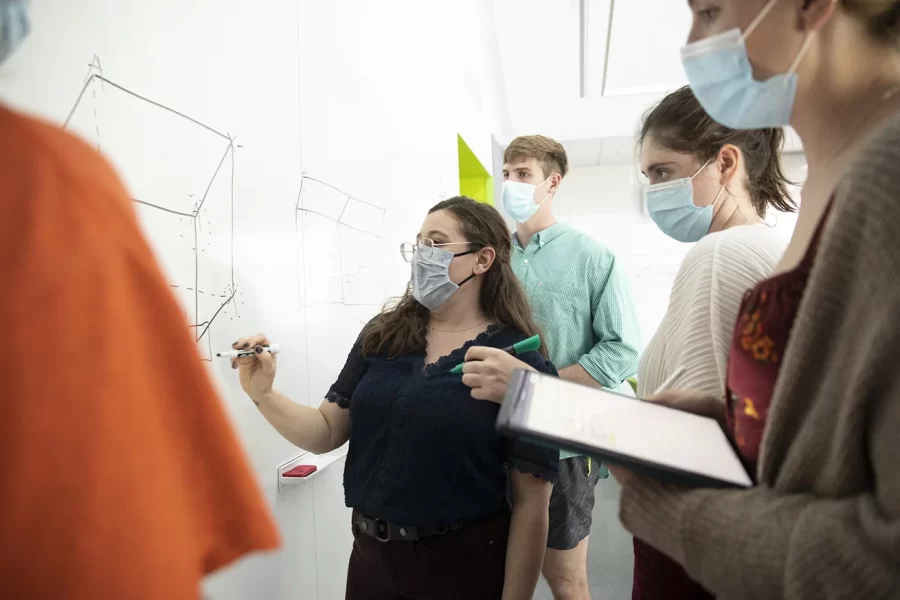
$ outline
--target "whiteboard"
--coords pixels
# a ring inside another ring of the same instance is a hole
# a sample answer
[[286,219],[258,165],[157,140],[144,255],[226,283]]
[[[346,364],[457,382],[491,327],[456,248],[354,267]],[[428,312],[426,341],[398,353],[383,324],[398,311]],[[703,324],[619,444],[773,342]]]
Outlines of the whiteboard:
[[[263,331],[282,347],[276,386],[297,401],[316,407],[336,377],[359,330],[390,295],[404,291],[410,272],[398,253],[399,243],[413,239],[425,214],[439,195],[455,192],[457,131],[482,132],[489,142],[489,124],[472,111],[468,98],[460,103],[462,70],[455,68],[459,18],[448,7],[427,7],[417,1],[330,3],[313,0],[241,2],[237,0],[81,0],[39,0],[32,3],[33,34],[0,71],[0,100],[65,126],[105,154],[125,182],[143,228],[185,313],[185,320],[220,391],[280,525],[285,547],[277,554],[247,559],[206,582],[208,598],[342,598],[351,534],[342,491],[342,459],[305,485],[277,492],[276,467],[301,454],[270,427],[243,394],[228,362],[212,358],[238,337]],[[441,31],[409,23],[442,23]]]

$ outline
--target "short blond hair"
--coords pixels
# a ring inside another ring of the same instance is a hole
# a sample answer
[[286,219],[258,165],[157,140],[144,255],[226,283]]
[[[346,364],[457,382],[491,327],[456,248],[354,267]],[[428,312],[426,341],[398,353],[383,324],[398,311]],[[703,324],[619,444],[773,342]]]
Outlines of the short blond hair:
[[568,161],[565,149],[560,143],[548,137],[537,135],[530,136],[521,136],[514,139],[504,151],[504,163],[508,164],[517,160],[535,159],[541,167],[545,178],[549,177],[552,173],[557,172],[563,177],[568,173]]

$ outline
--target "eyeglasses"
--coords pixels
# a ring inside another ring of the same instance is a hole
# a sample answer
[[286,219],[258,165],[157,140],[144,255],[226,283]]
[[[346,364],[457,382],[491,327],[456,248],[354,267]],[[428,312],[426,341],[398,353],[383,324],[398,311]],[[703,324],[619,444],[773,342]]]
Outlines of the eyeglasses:
[[413,255],[417,253],[421,258],[426,260],[431,259],[434,253],[433,250],[440,247],[454,245],[467,245],[472,243],[469,242],[435,243],[432,239],[426,238],[422,238],[413,243],[405,242],[400,245],[400,252],[403,260],[409,263],[412,259]]

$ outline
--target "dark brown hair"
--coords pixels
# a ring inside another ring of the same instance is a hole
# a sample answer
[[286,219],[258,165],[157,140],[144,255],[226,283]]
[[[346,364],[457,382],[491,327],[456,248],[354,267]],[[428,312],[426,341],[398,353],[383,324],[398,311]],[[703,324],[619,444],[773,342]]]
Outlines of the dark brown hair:
[[659,146],[678,152],[694,155],[702,164],[714,158],[723,146],[730,144],[740,149],[746,165],[748,190],[752,204],[759,216],[764,217],[769,206],[783,212],[795,212],[797,207],[789,192],[788,186],[793,184],[783,173],[780,156],[784,141],[784,132],[780,129],[734,130],[721,125],[712,119],[701,106],[690,89],[686,86],[670,94],[644,115],[639,132],[638,143],[640,147],[649,134]]
[[534,135],[530,136],[521,136],[514,139],[504,151],[504,163],[509,163],[513,161],[534,158],[542,168],[544,178],[548,178],[552,173],[557,172],[564,178],[568,171],[568,161],[565,149],[559,142],[544,136]]
[[841,0],[840,4],[847,12],[864,23],[868,32],[878,41],[896,44],[900,41],[900,0]]
[[[508,326],[525,336],[540,334],[540,329],[533,319],[527,297],[511,267],[511,238],[502,217],[496,209],[467,197],[455,197],[439,203],[429,210],[428,215],[443,209],[451,213],[458,222],[466,240],[476,249],[491,247],[495,249],[496,257],[489,270],[481,276],[481,308],[487,317],[496,323]],[[364,355],[385,354],[390,358],[408,354],[425,352],[429,311],[413,297],[410,284],[405,292],[392,306],[388,306],[366,326],[362,334],[362,351]],[[542,342],[541,353],[547,358],[546,347]]]

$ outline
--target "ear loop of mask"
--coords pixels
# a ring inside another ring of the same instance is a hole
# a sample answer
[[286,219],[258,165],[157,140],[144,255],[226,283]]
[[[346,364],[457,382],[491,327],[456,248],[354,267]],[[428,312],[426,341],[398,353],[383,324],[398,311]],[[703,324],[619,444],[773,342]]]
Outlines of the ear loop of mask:
[[[476,277],[476,273],[474,272],[467,277],[459,283],[457,284],[457,288],[461,287],[463,284]],[[454,254],[454,258],[471,254],[479,250],[470,250],[465,252]]]
[[[715,207],[719,200],[721,196],[723,191],[727,191],[725,185],[722,185],[714,201],[711,206],[715,212]],[[691,181],[704,169],[711,164],[716,157],[712,157],[691,177]],[[740,208],[740,204],[737,202],[738,210],[743,217],[744,215]],[[731,196],[730,191],[727,195]]]
[[769,2],[763,7],[758,15],[751,22],[743,33],[742,36],[745,41],[774,7],[778,0],[769,0]]
[[462,285],[477,276],[474,272],[471,275],[467,277],[459,283],[455,285],[459,287],[463,286]]
[[[743,33],[742,38],[745,43],[750,34],[757,28],[762,21],[774,7],[778,0],[770,0],[764,7]],[[805,55],[812,41],[812,33],[807,33],[799,51],[786,74],[788,77],[794,74],[799,67],[800,63]]]
[[[546,200],[550,195],[550,194],[549,190],[545,197],[536,205],[540,208]],[[535,187],[537,188],[541,186],[552,178],[552,174],[548,177],[538,185]]]
[[702,170],[709,166],[715,157],[713,157],[706,161],[690,178],[692,182]]
[[[708,167],[716,157],[713,157],[706,161],[695,173],[690,179],[691,183],[706,167]],[[725,189],[725,186],[722,186],[717,195],[712,205],[713,209],[718,201],[721,194]]]

